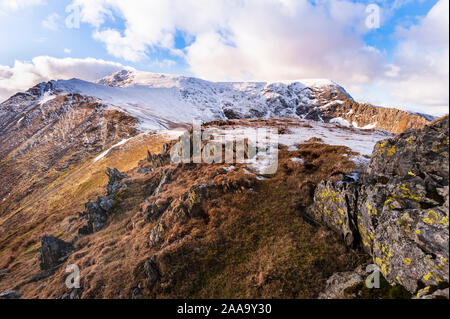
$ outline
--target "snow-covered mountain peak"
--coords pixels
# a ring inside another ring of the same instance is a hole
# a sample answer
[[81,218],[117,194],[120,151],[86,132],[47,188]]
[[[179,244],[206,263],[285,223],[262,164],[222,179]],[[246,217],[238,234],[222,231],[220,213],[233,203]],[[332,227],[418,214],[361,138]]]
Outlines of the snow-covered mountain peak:
[[148,72],[135,70],[130,68],[118,71],[99,80],[95,83],[113,87],[127,87],[135,85],[147,86],[154,88],[171,88],[175,87],[180,88],[212,86],[218,87],[229,86],[237,87],[241,86],[258,88],[263,87],[267,90],[273,90],[277,91],[289,88],[298,91],[308,88],[315,90],[334,89],[343,93],[348,94],[340,85],[333,81],[328,79],[309,79],[287,80],[272,82],[257,82],[253,81],[247,82],[214,82],[203,80],[198,78],[178,75]]
[[132,69],[125,69],[116,72],[97,81],[98,84],[100,84],[112,87],[146,86],[152,88],[183,88],[195,86],[203,86],[209,82],[197,78],[175,75],[140,71]]
[[[342,119],[356,127],[375,127],[395,132],[405,130],[398,126],[406,115],[415,126],[422,123],[421,118],[404,112],[385,110],[356,102],[341,86],[331,80],[319,79],[284,81],[271,83],[263,82],[213,82],[191,77],[138,71],[133,69],[124,69],[94,82],[83,81],[79,79],[59,80],[41,83],[23,93],[18,93],[0,105],[0,115],[9,110],[14,111],[25,110],[37,105],[46,104],[58,95],[75,94],[90,98],[104,106],[122,111],[136,118],[140,130],[144,131],[172,127],[179,124],[190,123],[194,120],[205,122],[223,119],[252,118],[293,117],[326,122],[336,118]],[[393,113],[385,120],[388,112]]]

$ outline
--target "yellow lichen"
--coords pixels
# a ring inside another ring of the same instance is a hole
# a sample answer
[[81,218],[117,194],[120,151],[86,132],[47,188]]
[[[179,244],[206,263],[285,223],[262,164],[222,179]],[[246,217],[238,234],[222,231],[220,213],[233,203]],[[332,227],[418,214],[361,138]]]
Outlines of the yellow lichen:
[[374,208],[373,210],[371,206],[369,203],[366,203],[367,213],[370,216],[372,214],[376,216],[377,214],[377,209]]
[[430,272],[428,272],[423,278],[427,281],[431,279],[433,276],[434,275]]
[[397,187],[401,190],[402,190],[401,198],[406,198],[413,199],[417,201],[420,201],[420,199],[418,195],[414,195],[409,188],[407,188],[405,184],[403,184]]
[[378,151],[381,156],[383,154],[383,150],[385,146],[387,143],[388,142],[382,142],[378,144]]
[[396,150],[395,145],[391,146],[391,147],[387,149],[387,156],[393,156],[391,155],[395,154]]
[[438,215],[434,210],[430,210],[428,213],[428,217],[424,218],[423,217],[423,222],[427,224],[441,224],[445,226],[449,226],[449,218],[448,216],[444,216],[440,220]]
[[409,266],[411,265],[411,258],[402,258],[403,262]]

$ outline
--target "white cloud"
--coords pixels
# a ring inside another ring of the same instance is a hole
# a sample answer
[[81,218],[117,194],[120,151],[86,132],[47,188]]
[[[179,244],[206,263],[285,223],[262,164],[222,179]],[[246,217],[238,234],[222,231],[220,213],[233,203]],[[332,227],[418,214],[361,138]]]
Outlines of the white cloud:
[[71,54],[71,49],[67,48],[65,48],[64,51],[64,53],[69,54]]
[[125,67],[121,64],[107,61],[90,58],[83,59],[65,58],[61,59],[45,56],[36,57],[30,62],[15,61],[14,66],[10,67],[0,65],[0,102],[17,92],[26,90],[31,87],[41,82],[57,79],[64,79],[77,78],[89,81],[93,81],[97,79],[101,78]]
[[389,93],[392,100],[401,105],[409,105],[419,111],[440,114],[448,112],[449,96],[449,13],[449,0],[440,0],[419,23],[408,28],[398,28],[396,35],[398,42],[394,55],[394,68],[395,72],[390,78],[386,79],[384,84]]
[[[353,94],[375,104],[407,108],[413,107],[423,112],[438,113],[448,105],[448,0],[440,0],[427,16],[414,25],[407,28],[399,28],[394,35],[398,42],[391,61],[380,51],[365,44],[363,37],[369,31],[365,25],[366,15],[366,4],[349,0],[319,0],[309,1],[287,0],[158,0],[147,1],[135,0],[73,0],[73,4],[81,7],[81,21],[94,26],[93,37],[104,44],[107,50],[112,56],[134,62],[146,59],[156,49],[160,49],[186,61],[192,73],[202,78],[214,80],[266,80],[270,81],[306,78],[330,78],[340,83]],[[375,0],[383,9],[385,20],[392,16],[394,11],[412,2],[420,2],[424,0]],[[164,59],[150,61],[150,65],[169,68],[175,63],[169,57]],[[187,47],[181,50],[175,47],[175,36],[184,36]],[[105,22],[119,18],[123,20],[125,28],[113,28]],[[16,62],[15,67],[3,71],[18,70],[21,64],[36,66],[33,59],[32,63]],[[34,73],[26,71],[25,83],[29,83]],[[6,87],[8,83],[0,83],[0,87]],[[52,78],[58,78],[59,72]],[[105,65],[100,63],[99,69]],[[24,84],[23,89],[29,88]],[[78,76],[74,73],[70,77]]]
[[16,11],[22,9],[26,7],[40,5],[44,5],[46,1],[40,0],[0,0],[0,9],[7,10]]
[[[198,0],[169,0],[139,1],[103,0],[99,1],[75,0],[74,3],[82,8],[81,15],[82,20],[95,26],[94,38],[104,43],[109,53],[115,57],[135,62],[146,57],[148,52],[155,48],[162,48],[181,55],[175,48],[175,34],[184,34],[191,42],[183,53],[194,74],[207,79],[261,80],[290,79],[309,77],[328,77],[343,83],[365,83],[378,74],[383,67],[381,53],[374,49],[366,47],[360,36],[368,31],[364,24],[366,16],[365,5],[346,0],[335,1],[321,0],[313,4],[307,1],[285,0],[218,0],[214,1]],[[123,32],[113,29],[102,29],[102,23],[115,15],[119,16],[125,20],[126,28]]]
[[54,31],[58,29],[59,25],[59,22],[61,18],[57,13],[52,13],[44,20],[42,21],[42,25],[43,27]]

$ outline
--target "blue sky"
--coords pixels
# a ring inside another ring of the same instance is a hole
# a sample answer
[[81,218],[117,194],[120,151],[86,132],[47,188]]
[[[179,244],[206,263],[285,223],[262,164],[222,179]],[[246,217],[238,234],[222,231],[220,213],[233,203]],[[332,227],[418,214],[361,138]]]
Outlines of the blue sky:
[[[427,40],[436,36],[425,34],[436,26],[448,29],[448,13],[431,14],[433,7],[448,7],[448,0],[351,1],[347,0],[331,1],[327,0],[301,1],[286,0],[242,1],[217,1],[171,0],[160,1],[82,0],[0,0],[0,99],[2,92],[1,72],[10,74],[23,71],[15,65],[16,61],[29,64],[27,70],[34,69],[33,58],[46,56],[62,60],[66,58],[84,59],[89,58],[112,62],[146,71],[190,75],[213,80],[265,80],[270,81],[316,77],[333,79],[342,84],[356,97],[371,103],[441,113],[448,104],[448,89],[437,91],[435,83],[448,81],[438,64],[448,65],[448,39]],[[380,27],[373,29],[365,28],[366,6],[373,3],[379,6],[381,15]],[[431,95],[405,93],[403,97],[397,91],[414,86],[414,93],[423,81],[434,84],[433,93],[442,96],[436,99]],[[65,21],[68,15],[66,7],[75,3],[81,12],[79,28],[67,28]],[[420,70],[412,67],[414,61],[428,72],[422,82]],[[16,87],[3,85],[3,94],[9,93]],[[30,71],[39,74],[38,79],[47,77],[42,70]],[[430,68],[426,67],[431,55],[434,59]],[[396,92],[392,91],[392,82],[399,85]],[[63,71],[63,77],[69,76],[68,71]],[[54,68],[50,74],[58,74]],[[411,50],[405,58],[406,49]],[[87,74],[85,79],[92,80]]]
[[[13,65],[15,60],[31,60],[36,56],[46,55],[59,58],[69,57],[84,58],[91,57],[105,60],[114,61],[146,71],[180,74],[190,74],[183,59],[171,56],[167,51],[156,48],[149,49],[147,58],[137,62],[130,61],[112,56],[105,49],[104,44],[96,40],[91,36],[96,27],[86,23],[80,23],[80,28],[67,28],[64,21],[68,14],[65,10],[72,2],[68,0],[45,0],[45,5],[30,6],[18,11],[0,13],[0,43],[3,47],[0,51],[0,65]],[[104,26],[106,28],[117,28],[123,32],[126,22],[119,16],[114,16],[114,19],[108,19]],[[59,15],[56,29],[50,29],[41,24],[45,19],[55,13]],[[177,64],[170,67],[159,66],[157,62],[168,58],[175,60]],[[177,47],[181,49],[186,44],[181,34],[177,40]],[[65,52],[64,49],[69,49],[70,53]]]

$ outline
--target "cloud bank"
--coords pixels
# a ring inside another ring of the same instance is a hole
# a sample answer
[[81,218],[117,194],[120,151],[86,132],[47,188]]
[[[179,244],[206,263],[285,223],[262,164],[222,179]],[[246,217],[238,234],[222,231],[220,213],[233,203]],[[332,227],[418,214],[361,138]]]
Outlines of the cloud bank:
[[118,63],[99,60],[91,58],[83,59],[65,58],[61,59],[45,56],[35,57],[31,62],[15,61],[13,67],[4,66],[0,65],[0,101],[2,101],[19,91],[24,91],[38,83],[55,79],[66,79],[77,78],[89,81],[93,81],[124,68],[124,66]]

